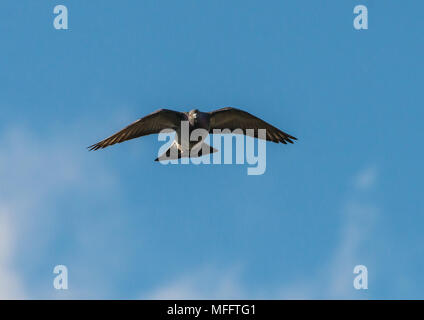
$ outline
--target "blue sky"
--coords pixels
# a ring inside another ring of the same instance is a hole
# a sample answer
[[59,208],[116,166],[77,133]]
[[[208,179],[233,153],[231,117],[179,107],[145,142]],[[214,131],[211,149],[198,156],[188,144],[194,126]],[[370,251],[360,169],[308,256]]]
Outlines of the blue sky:
[[[424,298],[424,268],[422,139],[423,26],[421,1],[368,0],[276,1],[116,1],[41,1],[19,0],[0,3],[0,111],[0,298],[101,298],[134,299],[157,298],[351,298],[355,299],[400,298]],[[96,152],[87,152],[86,147],[158,108],[169,108],[184,111],[196,108],[207,111],[226,106],[242,108],[300,138],[294,146],[267,144],[267,170],[263,176],[247,176],[247,165],[161,165],[153,161],[161,144],[154,135]],[[369,30],[358,31],[353,28],[353,7],[364,3],[369,9]],[[53,7],[58,4],[66,5],[69,11],[69,31],[53,29]],[[359,263],[368,267],[369,290],[356,291],[353,287],[353,267]],[[65,264],[69,271],[69,291],[53,289],[54,265]]]

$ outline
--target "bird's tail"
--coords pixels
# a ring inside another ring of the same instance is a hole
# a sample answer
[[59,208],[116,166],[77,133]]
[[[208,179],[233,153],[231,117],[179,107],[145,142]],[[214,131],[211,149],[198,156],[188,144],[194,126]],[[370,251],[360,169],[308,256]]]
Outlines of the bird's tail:
[[217,152],[218,150],[209,145],[205,143],[201,144],[199,147],[193,148],[190,152],[188,151],[181,151],[181,149],[175,144],[177,143],[173,143],[162,155],[155,159],[155,161],[170,160],[175,160],[177,159],[189,157],[194,158],[199,157]]

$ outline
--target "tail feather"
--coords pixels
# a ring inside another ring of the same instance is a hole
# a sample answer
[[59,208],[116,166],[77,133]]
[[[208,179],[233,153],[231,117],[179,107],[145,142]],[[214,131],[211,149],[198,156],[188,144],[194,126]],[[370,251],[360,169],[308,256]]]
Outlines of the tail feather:
[[198,147],[194,148],[189,152],[187,151],[188,152],[181,151],[178,147],[175,142],[162,154],[162,155],[155,159],[155,161],[170,160],[174,160],[179,159],[185,157],[190,157],[194,158],[199,157],[217,152],[218,152],[218,150],[209,145],[205,143]]

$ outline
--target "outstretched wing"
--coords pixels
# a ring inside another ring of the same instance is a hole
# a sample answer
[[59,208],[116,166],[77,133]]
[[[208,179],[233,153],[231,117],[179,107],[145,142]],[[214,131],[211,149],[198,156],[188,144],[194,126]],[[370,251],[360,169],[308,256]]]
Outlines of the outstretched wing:
[[136,121],[113,135],[97,143],[88,147],[89,150],[96,150],[105,148],[114,144],[151,134],[158,133],[162,130],[167,129],[174,129],[180,126],[180,122],[184,119],[184,114],[180,112],[164,109],[160,109]]
[[[254,116],[247,112],[234,108],[229,107],[220,109],[210,112],[210,133],[213,133],[213,129],[228,129],[233,130],[238,129],[242,129],[244,134],[258,138],[258,129],[266,129],[266,140],[278,143],[293,143],[293,141],[298,139],[286,133],[264,121]],[[246,129],[254,129],[253,135],[248,133]]]

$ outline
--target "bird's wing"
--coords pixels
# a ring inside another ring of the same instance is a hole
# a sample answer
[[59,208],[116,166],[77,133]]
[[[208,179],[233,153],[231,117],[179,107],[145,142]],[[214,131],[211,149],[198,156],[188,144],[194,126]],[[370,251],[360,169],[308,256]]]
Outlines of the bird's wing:
[[177,128],[182,120],[184,120],[184,114],[180,112],[164,109],[160,109],[136,121],[113,135],[97,143],[88,147],[89,150],[96,150],[105,148],[114,144],[147,135],[157,133],[165,129],[173,129]]
[[[238,129],[242,129],[244,134],[258,138],[258,129],[266,129],[266,140],[278,143],[280,142],[286,144],[287,142],[292,143],[296,138],[284,132],[247,112],[235,108],[227,107],[210,112],[210,133],[213,133],[213,129],[228,129],[233,130]],[[249,134],[246,130],[249,129],[254,129],[254,134]]]

